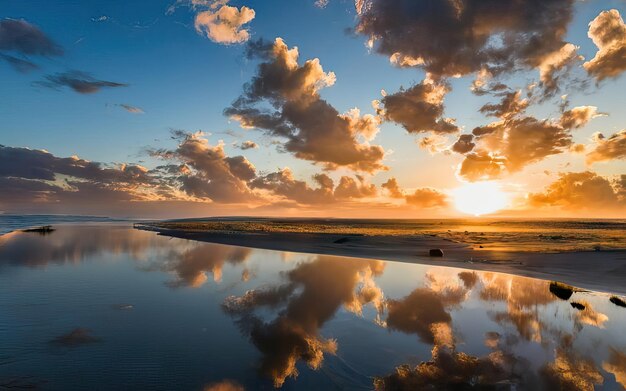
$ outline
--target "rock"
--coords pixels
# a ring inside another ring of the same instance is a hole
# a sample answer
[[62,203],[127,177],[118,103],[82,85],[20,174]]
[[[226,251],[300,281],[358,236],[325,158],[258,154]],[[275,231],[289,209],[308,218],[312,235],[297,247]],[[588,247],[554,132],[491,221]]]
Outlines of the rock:
[[576,302],[571,302],[570,305],[574,308],[578,310],[585,310],[585,308],[586,308],[584,304]]
[[572,295],[574,291],[574,288],[566,284],[552,281],[549,287],[550,292],[560,299],[564,300],[568,300]]
[[349,238],[347,237],[344,237],[337,239],[332,243],[341,244],[345,243],[349,241]]
[[613,296],[610,298],[610,302],[621,307],[626,307],[626,301],[617,296]]
[[44,235],[51,233],[55,230],[52,226],[48,225],[44,226],[36,227],[25,229],[23,229],[22,232],[33,233],[38,233]]
[[430,249],[429,252],[429,256],[434,257],[443,257],[444,255],[444,253],[442,249]]

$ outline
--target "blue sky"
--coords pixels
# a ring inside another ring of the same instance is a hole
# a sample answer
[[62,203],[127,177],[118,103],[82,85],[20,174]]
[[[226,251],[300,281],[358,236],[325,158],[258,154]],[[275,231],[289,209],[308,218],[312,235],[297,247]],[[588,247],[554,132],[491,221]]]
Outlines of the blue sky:
[[[183,3],[168,13],[173,1],[116,2],[106,1],[34,1],[4,0],[0,6],[0,18],[22,19],[36,26],[65,50],[63,57],[32,58],[42,69],[22,75],[0,61],[0,145],[46,150],[60,157],[76,155],[88,160],[107,163],[138,163],[151,168],[158,163],[146,153],[146,148],[174,148],[178,142],[170,138],[170,130],[204,131],[212,145],[224,139],[226,155],[242,154],[232,143],[254,140],[261,148],[243,151],[259,172],[270,172],[287,166],[293,169],[298,179],[305,180],[322,171],[320,166],[276,150],[271,138],[259,131],[241,129],[238,123],[223,115],[223,110],[241,94],[243,85],[254,76],[258,62],[244,57],[244,44],[225,45],[213,42],[194,30],[193,21],[197,10]],[[282,37],[289,47],[298,46],[301,61],[318,57],[325,71],[333,71],[338,79],[334,85],[320,90],[320,95],[342,113],[357,106],[364,113],[375,114],[370,102],[381,97],[381,90],[391,93],[421,82],[426,72],[422,69],[393,67],[388,57],[366,47],[366,36],[348,33],[359,19],[352,2],[332,0],[322,9],[311,1],[233,1],[228,5],[255,9],[256,17],[248,26],[253,39]],[[384,160],[390,170],[377,173],[368,179],[378,186],[393,176],[406,188],[429,187],[451,189],[460,182],[455,169],[461,158],[447,154],[432,154],[416,144],[426,134],[409,134],[397,122],[383,121],[374,143],[392,151]],[[624,128],[623,78],[617,78],[586,89],[569,93],[571,106],[592,105],[611,115],[595,119],[573,133],[575,143],[587,143],[594,132],[612,134]],[[493,96],[475,96],[469,89],[474,76],[448,79],[453,90],[445,96],[445,117],[452,117],[465,133],[492,120],[477,111],[483,104],[493,101]],[[615,9],[624,15],[625,3],[621,0],[576,2],[574,16],[565,39],[580,47],[579,53],[589,60],[598,49],[587,36],[588,25],[602,10]],[[45,75],[79,69],[103,80],[128,83],[127,87],[103,89],[95,94],[79,94],[67,88],[56,90],[36,85]],[[565,154],[551,157],[523,170],[529,189],[538,189],[547,179],[535,180],[529,174],[550,169],[556,173],[567,162],[577,170],[586,170],[584,158]],[[528,108],[528,112],[542,119],[558,114],[559,96]],[[606,177],[625,173],[624,160],[594,165],[594,171]],[[507,82],[520,88],[537,75],[536,69],[510,75]],[[133,114],[121,109],[119,103],[141,108],[145,113]],[[335,178],[352,172],[346,168],[329,173]],[[230,130],[242,137],[232,137]]]

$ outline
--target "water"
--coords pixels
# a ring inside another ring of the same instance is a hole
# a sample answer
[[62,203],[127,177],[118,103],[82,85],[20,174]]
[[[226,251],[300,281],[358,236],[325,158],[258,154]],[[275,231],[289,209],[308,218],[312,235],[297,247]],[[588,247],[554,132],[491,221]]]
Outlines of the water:
[[0,235],[2,235],[17,230],[33,227],[49,225],[53,225],[73,223],[96,222],[108,222],[123,221],[123,219],[115,219],[107,217],[89,216],[59,215],[26,215],[0,214]]
[[626,309],[613,304],[605,294],[551,289],[549,282],[502,274],[390,262],[260,250],[168,238],[122,225],[63,225],[49,235],[15,232],[0,237],[0,388],[36,386],[46,390],[110,389],[213,390],[235,385],[248,389],[371,389],[375,387],[418,389],[426,383],[438,388],[483,385],[499,389],[620,389],[626,385]]

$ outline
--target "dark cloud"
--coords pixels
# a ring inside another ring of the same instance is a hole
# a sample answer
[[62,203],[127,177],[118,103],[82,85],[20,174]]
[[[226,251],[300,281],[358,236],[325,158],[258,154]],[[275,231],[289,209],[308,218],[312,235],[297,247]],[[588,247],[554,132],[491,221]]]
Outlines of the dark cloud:
[[5,19],[0,21],[0,51],[12,51],[27,55],[52,56],[58,56],[63,54],[63,49],[47,36],[36,26],[24,20]]
[[0,53],[0,58],[8,63],[12,67],[17,71],[21,73],[27,73],[39,69],[38,65],[30,61],[12,56]]
[[0,195],[0,203],[3,207],[39,203],[44,203],[48,205],[61,204],[69,205],[73,203],[76,207],[90,203],[95,206],[98,202],[108,203],[146,199],[151,197],[153,189],[158,186],[158,179],[142,166],[129,164],[122,164],[110,167],[96,162],[92,162],[76,157],[63,158],[57,157],[46,151],[0,146],[0,181],[3,185],[3,190]]
[[95,79],[90,75],[86,73],[78,71],[68,71],[70,72],[59,73],[52,75],[47,75],[45,81],[36,82],[37,85],[53,89],[58,89],[62,87],[66,87],[71,89],[78,93],[85,94],[95,93],[104,88],[115,88],[128,86],[128,84],[114,82]]
[[465,158],[459,167],[458,172],[461,177],[471,181],[477,181],[486,179],[499,178],[504,172],[504,158],[494,156],[488,152],[481,149],[480,151],[472,152],[465,155]]
[[202,133],[192,134],[180,131],[175,131],[173,136],[181,142],[175,150],[162,150],[152,151],[153,156],[180,162],[181,164],[174,168],[174,179],[181,184],[181,189],[188,195],[202,199],[209,199],[216,202],[225,203],[234,203],[252,201],[255,197],[246,183],[256,177],[256,169],[244,156],[227,157],[225,153],[223,142],[212,147]]
[[481,107],[479,111],[484,114],[504,119],[510,118],[525,111],[529,104],[528,99],[521,99],[521,91],[515,91],[513,92],[505,93],[500,103],[494,104],[486,104]]
[[607,11],[602,11],[589,25],[588,37],[593,40],[594,44],[598,47],[598,51],[593,59],[583,64],[588,73],[593,76],[599,81],[609,78],[614,78],[618,76],[626,70],[626,26],[618,10],[614,9]]
[[528,197],[528,201],[531,206],[548,207],[559,207],[568,210],[579,210],[583,209],[594,210],[602,210],[618,208],[621,209],[626,209],[626,200],[622,183],[617,183],[614,187],[609,180],[595,173],[587,171],[588,172],[570,173],[563,173],[556,181],[551,184],[541,193],[531,193]]
[[[335,340],[323,338],[320,334],[320,330],[328,320],[332,318],[341,306],[352,312],[360,313],[363,305],[372,303],[380,312],[382,308],[382,292],[373,282],[373,277],[382,274],[385,264],[380,261],[365,261],[346,258],[341,260],[334,257],[318,256],[312,261],[299,264],[296,268],[284,274],[287,280],[285,284],[263,288],[248,292],[240,297],[228,297],[224,304],[224,309],[235,318],[243,332],[262,354],[260,369],[262,373],[272,379],[276,387],[281,387],[288,378],[298,376],[297,364],[301,361],[313,369],[320,369],[326,354],[336,354],[338,346]],[[266,321],[264,317],[256,315],[254,311],[268,308],[276,310],[276,317]]]
[[548,55],[560,50],[565,44],[564,37],[573,12],[574,0],[526,0],[513,2],[494,0],[420,1],[404,0],[391,2],[383,0],[367,0],[361,3],[356,31],[370,38],[376,51],[389,56],[400,66],[419,66],[435,75],[443,76],[466,75],[486,68],[492,73],[497,74],[520,67],[538,67]]
[[[332,106],[320,97],[319,90],[335,83],[335,75],[331,72],[325,73],[318,59],[308,60],[302,65],[298,64],[298,48],[289,49],[282,39],[278,38],[273,44],[261,41],[252,42],[247,49],[248,55],[262,60],[258,67],[257,74],[244,88],[244,94],[225,110],[225,114],[241,123],[242,127],[263,129],[270,135],[287,139],[283,146],[284,150],[292,153],[298,158],[319,163],[330,169],[346,167],[356,170],[371,172],[386,168],[380,163],[384,157],[383,147],[369,145],[366,141],[360,142],[359,138],[367,139],[372,137],[371,125],[377,121],[371,116],[355,117],[355,111],[342,115]],[[271,109],[264,107],[261,103],[268,103]]]
[[410,133],[432,132],[444,134],[457,132],[458,128],[452,119],[442,117],[444,109],[443,102],[444,98],[450,87],[445,83],[426,78],[424,81],[405,90],[401,90],[396,93],[384,96],[381,101],[385,109],[379,109],[379,114],[386,119],[400,124]]
[[598,162],[612,160],[622,160],[626,159],[626,130],[622,130],[607,138],[600,133],[594,134],[594,143],[595,141],[594,149],[589,152],[586,156],[586,160],[588,164],[592,164]]
[[451,146],[453,151],[461,154],[465,154],[473,150],[476,145],[473,141],[473,134],[464,134],[459,136],[458,140]]

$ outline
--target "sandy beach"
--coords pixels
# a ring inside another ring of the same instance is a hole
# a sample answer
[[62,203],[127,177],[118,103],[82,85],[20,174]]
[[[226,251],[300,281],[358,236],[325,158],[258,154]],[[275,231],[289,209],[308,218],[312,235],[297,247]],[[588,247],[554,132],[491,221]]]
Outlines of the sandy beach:
[[[469,244],[451,240],[434,235],[375,235],[297,232],[221,231],[217,230],[175,229],[175,225],[166,223],[135,225],[139,229],[155,231],[162,235],[200,241],[272,250],[365,258],[463,268],[467,269],[498,272],[561,282],[580,288],[621,295],[626,295],[626,251],[622,250],[542,252],[492,250],[487,248],[479,249]],[[429,257],[429,249],[443,249],[444,257]]]

